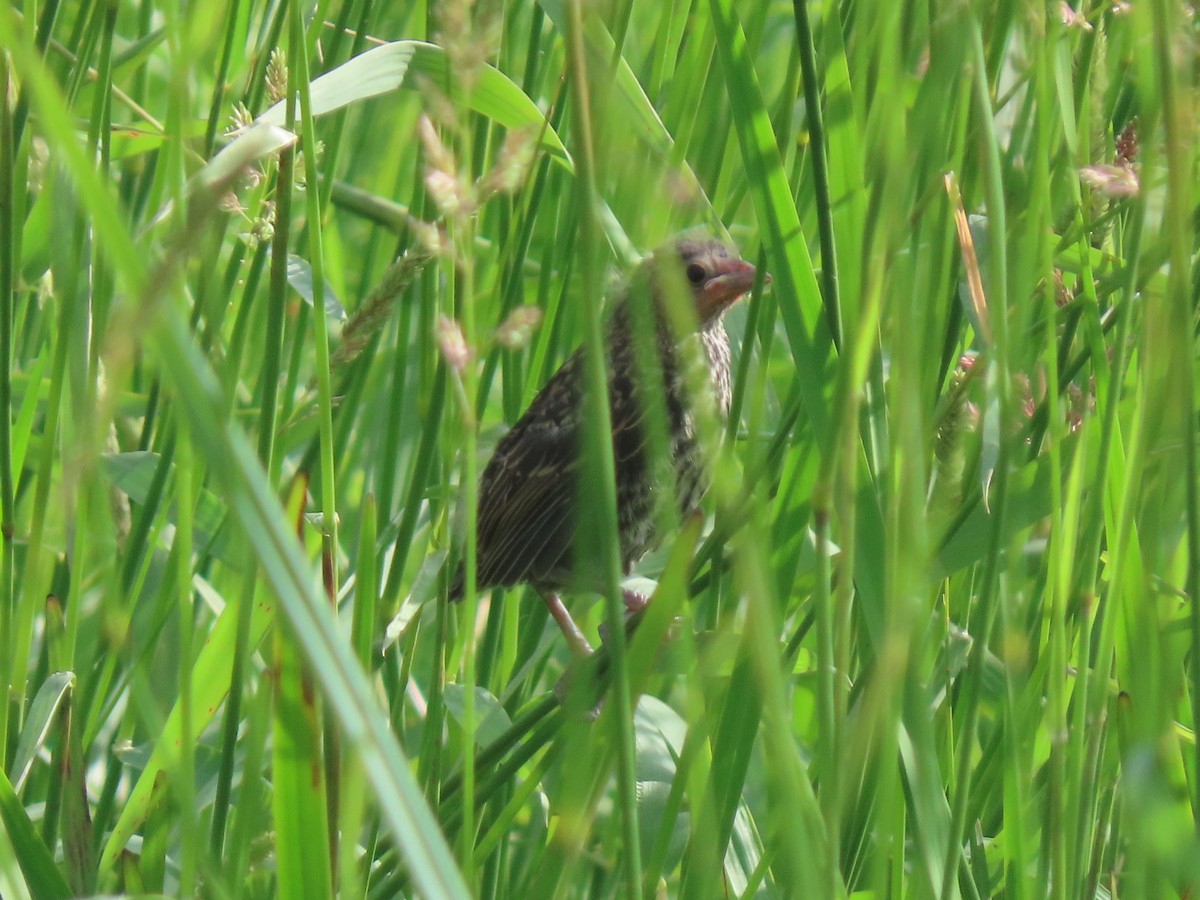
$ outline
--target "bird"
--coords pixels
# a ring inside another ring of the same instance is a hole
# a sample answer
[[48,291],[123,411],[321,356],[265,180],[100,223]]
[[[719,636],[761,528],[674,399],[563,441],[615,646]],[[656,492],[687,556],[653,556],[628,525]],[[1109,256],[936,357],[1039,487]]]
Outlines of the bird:
[[[727,245],[712,238],[677,238],[649,255],[635,269],[609,315],[605,328],[605,357],[612,431],[620,561],[623,574],[662,538],[655,509],[663,490],[672,490],[681,516],[697,508],[709,482],[695,428],[695,406],[683,344],[697,342],[718,417],[726,419],[731,398],[730,345],[722,319],[726,311],[753,287],[757,270]],[[560,594],[589,588],[587,575],[577,572],[578,478],[581,471],[585,358],[580,347],[554,373],[510,430],[499,440],[479,482],[476,539],[476,587],[481,590],[528,584],[540,595],[576,656],[590,655],[591,646],[564,606]],[[662,378],[669,462],[674,479],[647,457],[646,438],[641,427],[644,403],[636,388],[643,369],[635,358],[636,322],[635,303],[650,303],[655,330],[654,345]],[[692,304],[695,331],[681,337],[669,314],[667,297],[685,287]],[[449,600],[461,600],[466,586],[462,559],[449,585]],[[630,614],[644,606],[646,599],[627,591],[624,602]]]

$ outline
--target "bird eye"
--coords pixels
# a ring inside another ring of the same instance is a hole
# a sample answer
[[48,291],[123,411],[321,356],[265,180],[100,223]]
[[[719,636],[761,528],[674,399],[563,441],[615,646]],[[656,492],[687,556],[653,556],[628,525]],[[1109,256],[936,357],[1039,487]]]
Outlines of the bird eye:
[[704,281],[706,276],[706,271],[703,266],[694,263],[687,266],[686,273],[687,280],[694,285],[697,285]]

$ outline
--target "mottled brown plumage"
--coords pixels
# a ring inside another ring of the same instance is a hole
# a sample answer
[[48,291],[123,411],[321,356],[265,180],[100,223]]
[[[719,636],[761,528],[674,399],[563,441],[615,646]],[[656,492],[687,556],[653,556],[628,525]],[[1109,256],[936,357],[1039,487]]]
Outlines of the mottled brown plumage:
[[[699,331],[682,340],[698,340],[707,368],[718,415],[726,417],[731,393],[729,343],[721,318],[727,308],[751,288],[755,269],[723,245],[711,240],[680,240],[655,253],[636,270],[607,324],[606,354],[617,495],[618,533],[622,571],[626,571],[658,542],[655,507],[660,491],[673,490],[681,514],[696,508],[708,484],[696,439],[692,407],[685,382],[681,344],[668,324],[663,298],[670,286],[686,286],[693,300]],[[480,480],[477,526],[477,585],[482,589],[528,583],[539,591],[575,649],[586,651],[587,646],[555,592],[589,586],[590,580],[576,571],[572,552],[576,526],[577,479],[579,470],[584,357],[581,350],[574,353],[539,392],[516,424],[499,442]],[[662,484],[645,453],[645,439],[640,426],[644,406],[637,390],[632,304],[652,301],[656,327],[655,346],[663,378],[668,447],[676,484]],[[464,588],[461,563],[450,587],[450,599],[460,599]]]

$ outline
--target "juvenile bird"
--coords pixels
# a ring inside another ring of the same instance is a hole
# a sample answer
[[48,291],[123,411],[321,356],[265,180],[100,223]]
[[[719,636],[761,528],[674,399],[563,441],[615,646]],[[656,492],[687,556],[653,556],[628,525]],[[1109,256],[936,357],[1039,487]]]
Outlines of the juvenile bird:
[[[639,265],[614,308],[606,326],[605,345],[614,460],[620,558],[624,573],[660,540],[654,510],[659,491],[673,491],[681,515],[696,508],[708,485],[697,441],[681,343],[698,339],[719,417],[726,418],[730,400],[730,349],[722,318],[726,310],[752,287],[756,269],[723,244],[713,240],[681,239],[658,250]],[[528,583],[539,593],[576,654],[590,653],[590,646],[561,601],[559,591],[587,589],[591,580],[576,570],[577,480],[580,471],[585,359],[581,348],[568,358],[532,401],[527,410],[499,442],[480,479],[477,524],[477,583],[479,590]],[[650,303],[655,326],[654,345],[662,375],[668,451],[675,484],[662,484],[661,471],[647,457],[634,337],[636,303]],[[669,323],[666,297],[677,285],[688,290],[699,331],[680,340]],[[465,585],[461,561],[449,589],[450,600],[461,599]],[[627,592],[626,605],[632,612],[646,601]]]

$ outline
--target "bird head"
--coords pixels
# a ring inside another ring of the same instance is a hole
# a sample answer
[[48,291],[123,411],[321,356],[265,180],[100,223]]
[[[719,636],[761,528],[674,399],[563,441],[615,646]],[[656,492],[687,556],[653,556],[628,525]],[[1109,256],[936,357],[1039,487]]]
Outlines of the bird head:
[[[651,293],[657,298],[668,298],[686,291],[692,302],[698,323],[702,329],[717,321],[732,304],[752,289],[756,273],[755,267],[739,257],[735,251],[716,240],[683,238],[655,252],[650,261]],[[763,274],[763,284],[771,283],[770,274]]]

